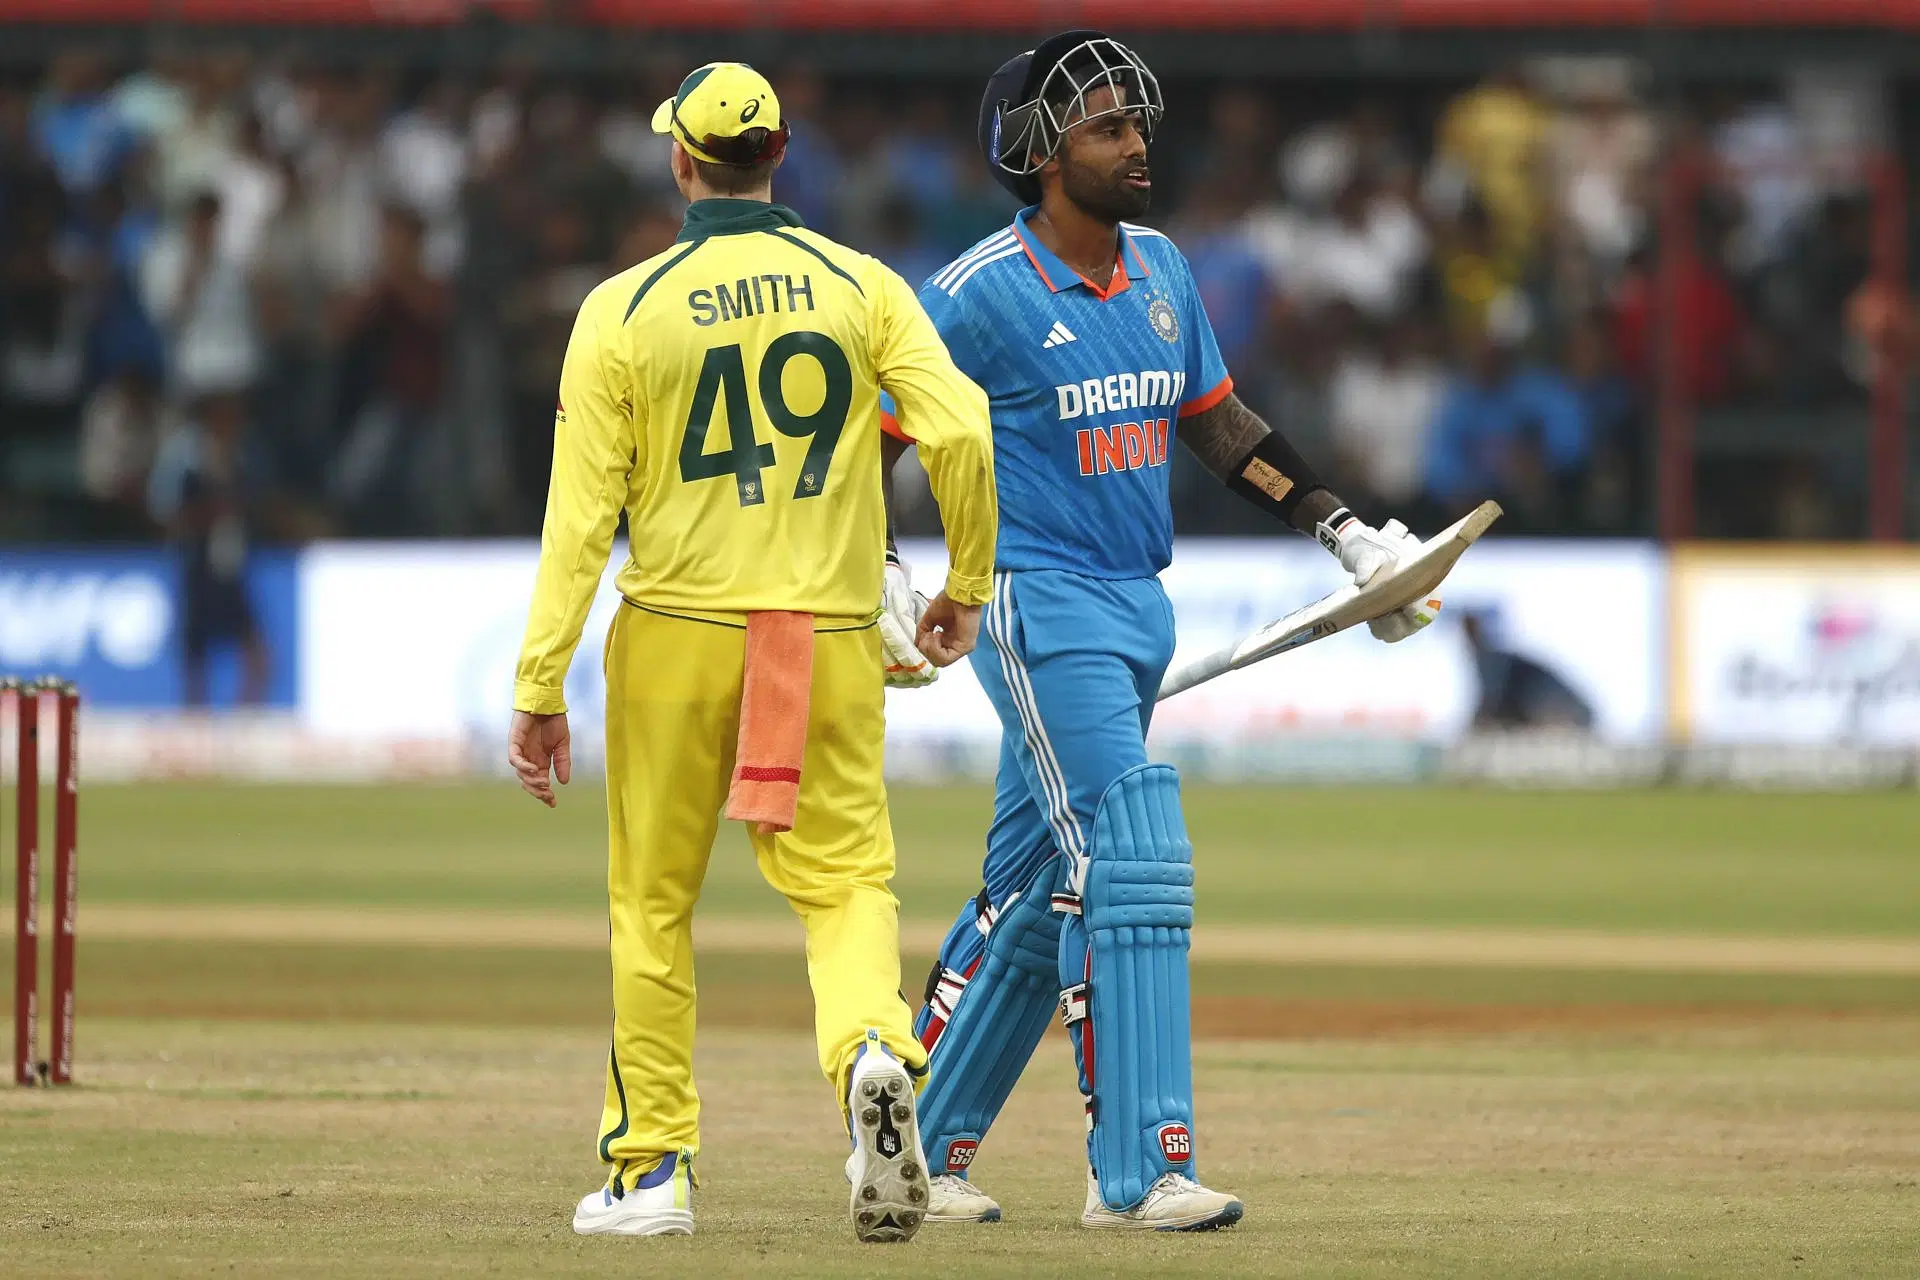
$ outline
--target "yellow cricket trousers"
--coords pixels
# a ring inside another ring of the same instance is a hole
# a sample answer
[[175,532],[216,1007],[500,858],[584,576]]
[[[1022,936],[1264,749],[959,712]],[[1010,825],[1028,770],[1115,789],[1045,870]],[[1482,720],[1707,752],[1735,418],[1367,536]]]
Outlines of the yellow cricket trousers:
[[[618,609],[606,643],[606,761],[610,838],[609,877],[614,1026],[598,1153],[627,1188],[669,1151],[698,1151],[698,1097],[691,1073],[696,1007],[691,923],[735,765],[745,642],[744,627],[659,613],[628,603]],[[884,696],[878,631],[872,626],[829,631],[824,623],[816,638],[808,733],[795,826],[789,834],[749,835],[761,873],[804,921],[820,1069],[840,1090],[868,1027],[878,1028],[889,1048],[918,1075],[927,1063],[900,992],[898,905],[889,887],[896,857],[883,782]]]

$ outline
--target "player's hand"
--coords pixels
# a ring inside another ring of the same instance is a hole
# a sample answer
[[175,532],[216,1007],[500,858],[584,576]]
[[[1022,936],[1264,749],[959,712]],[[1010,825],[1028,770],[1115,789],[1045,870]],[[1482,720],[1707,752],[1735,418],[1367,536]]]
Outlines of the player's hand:
[[889,558],[885,568],[882,609],[878,624],[883,651],[884,685],[895,688],[918,688],[934,682],[939,675],[935,665],[916,647],[914,637],[920,619],[930,605],[927,599],[911,587],[909,568],[905,564]]
[[1396,643],[1407,638],[1431,624],[1444,606],[1441,591],[1437,587],[1421,600],[1369,622],[1369,629],[1375,638],[1387,643]]
[[[1421,545],[1402,522],[1394,519],[1378,530],[1353,517],[1335,531],[1323,524],[1318,531],[1321,542],[1338,557],[1343,567],[1352,574],[1356,585],[1364,586],[1381,572],[1389,569],[1403,555],[1418,551]],[[1436,587],[1426,598],[1368,622],[1370,633],[1385,643],[1398,643],[1431,624],[1442,608],[1442,596]]]
[[557,804],[552,778],[563,784],[570,782],[571,764],[569,725],[565,714],[535,714],[516,710],[513,714],[508,743],[509,761],[523,789],[550,808]]
[[976,646],[981,612],[981,606],[957,604],[943,590],[929,604],[919,621],[916,639],[917,648],[938,668],[950,665],[973,651]]

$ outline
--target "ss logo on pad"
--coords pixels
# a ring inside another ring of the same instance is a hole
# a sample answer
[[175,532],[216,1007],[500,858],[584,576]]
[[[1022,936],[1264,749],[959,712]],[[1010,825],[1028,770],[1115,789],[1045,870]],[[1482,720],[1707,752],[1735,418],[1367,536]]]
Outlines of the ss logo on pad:
[[1179,1123],[1170,1123],[1161,1126],[1157,1132],[1157,1138],[1165,1159],[1170,1163],[1184,1163],[1190,1160],[1192,1142],[1190,1132],[1186,1125]]

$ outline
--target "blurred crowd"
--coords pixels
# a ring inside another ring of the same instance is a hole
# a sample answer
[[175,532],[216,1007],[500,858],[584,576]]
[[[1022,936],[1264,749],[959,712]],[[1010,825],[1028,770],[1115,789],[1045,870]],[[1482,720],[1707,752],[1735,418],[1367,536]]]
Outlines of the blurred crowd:
[[[685,69],[664,59],[616,83],[580,84],[510,64],[460,79],[428,69],[343,71],[247,54],[172,51],[130,67],[74,52],[0,92],[0,537],[180,539],[211,575],[256,539],[516,533],[537,531],[546,486],[555,383],[575,308],[595,282],[670,245],[682,213],[649,112]],[[1171,113],[1154,153],[1159,221],[1189,256],[1238,387],[1369,513],[1435,520],[1489,495],[1502,499],[1516,532],[1649,532],[1653,415],[1662,368],[1697,410],[1818,424],[1859,417],[1891,334],[1913,332],[1898,291],[1872,277],[1872,202],[1862,158],[1884,143],[1872,85],[1824,82],[1711,93],[1657,118],[1630,63],[1572,62],[1515,67],[1452,89],[1352,87],[1333,93],[1169,84]],[[838,84],[793,66],[775,76],[795,136],[775,192],[812,226],[883,259],[916,283],[1012,214],[972,147],[973,85]],[[1703,495],[1705,533],[1836,534],[1852,475],[1783,464],[1765,449],[1743,453]],[[1184,533],[1267,532],[1183,458],[1175,478],[1176,522]],[[1703,181],[1678,218],[1661,218],[1662,155],[1697,159]],[[901,486],[908,530],[932,528],[924,486]],[[1654,253],[1678,225],[1690,242],[1662,278]]]
[[[1702,457],[1698,493],[1703,534],[1819,537],[1849,534],[1846,494],[1864,484],[1864,426],[1880,333],[1861,318],[1872,292],[1873,157],[1884,142],[1874,84],[1841,79],[1705,93],[1656,114],[1632,63],[1571,59],[1506,68],[1465,89],[1428,95],[1363,96],[1339,114],[1297,109],[1251,88],[1216,90],[1168,229],[1193,262],[1236,380],[1367,508],[1431,524],[1492,495],[1504,503],[1508,531],[1548,534],[1651,532],[1656,420],[1664,375],[1669,399],[1705,425],[1788,423],[1786,439],[1754,427],[1727,459]],[[1247,532],[1246,514],[1201,500],[1206,481],[1187,468],[1191,530]],[[1857,427],[1853,470],[1805,466],[1810,436]]]

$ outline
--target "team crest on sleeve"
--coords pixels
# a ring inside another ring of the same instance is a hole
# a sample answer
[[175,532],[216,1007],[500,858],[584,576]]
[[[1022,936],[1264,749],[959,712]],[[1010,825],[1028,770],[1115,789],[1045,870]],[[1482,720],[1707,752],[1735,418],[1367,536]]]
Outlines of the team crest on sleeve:
[[1147,319],[1154,333],[1169,344],[1177,342],[1180,335],[1180,323],[1173,305],[1164,294],[1153,292],[1147,307]]

